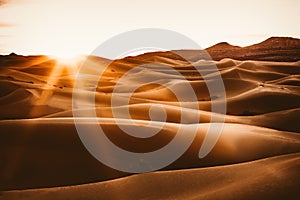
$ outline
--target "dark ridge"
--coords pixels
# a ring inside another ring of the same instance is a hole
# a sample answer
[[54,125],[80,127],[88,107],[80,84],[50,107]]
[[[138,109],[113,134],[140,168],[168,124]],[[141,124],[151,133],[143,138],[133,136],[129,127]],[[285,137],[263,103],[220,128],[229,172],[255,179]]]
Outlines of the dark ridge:
[[219,61],[225,58],[229,58],[237,60],[252,60],[265,61],[288,62],[295,62],[300,60],[300,39],[293,38],[289,37],[272,37],[262,42],[249,46],[244,47],[234,46],[226,42],[222,42],[205,49],[206,50],[177,50],[161,52],[154,52],[146,53],[136,56],[132,56],[124,58],[124,60],[131,60],[153,62],[160,57],[168,58],[178,60],[187,60],[191,62],[196,61],[201,59],[210,60],[215,60]]
[[238,48],[239,47],[232,48],[228,48],[232,45],[227,44],[215,45],[206,49],[206,50],[211,56],[215,60],[220,60],[226,58],[230,58],[238,60],[251,60],[268,61],[289,62],[300,61],[300,39],[293,38],[289,37],[271,37],[264,41],[250,46]]
[[294,38],[290,37],[272,37],[260,43],[256,44],[246,47],[244,48],[259,49],[300,49],[300,43],[299,39]]
[[227,50],[238,49],[242,48],[239,46],[235,46],[230,44],[226,42],[221,42],[219,43],[214,45],[206,49],[207,50]]
[[10,56],[19,56],[15,53],[13,52],[8,55]]
[[43,60],[50,60],[47,56],[41,55],[35,55],[27,56],[19,55],[13,52],[8,55],[0,55],[0,67],[4,67],[13,66],[21,65],[26,63],[30,63],[30,62],[38,60],[38,59]]

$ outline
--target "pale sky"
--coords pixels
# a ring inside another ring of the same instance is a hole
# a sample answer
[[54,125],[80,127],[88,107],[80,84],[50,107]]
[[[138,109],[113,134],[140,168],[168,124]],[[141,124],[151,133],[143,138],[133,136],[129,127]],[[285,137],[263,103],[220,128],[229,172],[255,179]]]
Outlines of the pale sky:
[[288,36],[300,38],[300,0],[294,0],[212,0],[186,0],[182,1],[170,0],[111,0],[107,1],[97,0],[0,0],[0,54],[6,54],[12,52],[25,55],[32,54],[62,55],[89,54],[100,44],[114,35],[127,31],[140,28],[166,28],[184,34],[195,41],[204,48],[220,42],[225,41],[235,45],[244,46],[259,42],[271,36]]

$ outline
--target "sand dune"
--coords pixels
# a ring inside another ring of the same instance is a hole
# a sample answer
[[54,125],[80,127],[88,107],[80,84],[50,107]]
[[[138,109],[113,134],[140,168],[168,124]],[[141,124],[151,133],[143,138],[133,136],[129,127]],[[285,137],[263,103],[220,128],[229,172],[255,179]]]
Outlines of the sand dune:
[[75,199],[163,199],[222,199],[226,198],[233,199],[298,199],[299,195],[299,191],[298,186],[300,177],[298,171],[300,166],[299,153],[297,153],[263,159],[256,161],[239,164],[217,167],[159,172],[135,175],[128,177],[99,183],[65,187],[45,189],[3,192],[1,197],[5,199],[35,200],[39,199],[66,199],[71,196]]
[[[289,109],[294,109],[299,107],[300,94],[297,85],[299,69],[299,62],[281,63],[280,68],[276,62],[240,61],[236,61],[227,59],[219,62],[215,62],[220,69],[226,90],[228,114],[233,115],[255,115],[279,111]],[[46,81],[50,78],[46,76],[41,76],[36,64],[32,73],[28,73],[14,69],[13,72],[7,69],[2,74],[1,86],[6,89],[0,97],[2,109],[12,110],[17,107],[24,109],[37,105],[31,104],[45,91],[51,94],[44,105],[38,105],[49,108],[48,113],[46,108],[38,113],[30,113],[26,111],[15,114],[7,112],[1,112],[0,118],[5,119],[40,117],[49,115],[61,111],[71,111],[72,81],[75,75],[66,72],[51,78],[57,81]],[[210,97],[206,84],[202,77],[198,74],[195,69],[185,69],[184,75],[190,81],[184,80],[176,75],[161,71],[156,68],[137,73],[123,80],[124,84],[120,83],[119,89],[124,93],[136,87],[144,81],[146,72],[148,78],[151,77],[151,80],[158,80],[163,79],[168,88],[157,85],[148,85],[144,86],[135,92],[132,96],[132,104],[151,103],[155,103],[178,106],[177,97],[169,90],[175,88],[185,88],[186,85],[190,85],[197,93],[198,102],[193,102],[199,105],[200,110],[210,111],[211,104]],[[118,79],[111,77],[124,72],[116,67],[114,63],[109,68],[116,68],[113,72],[105,71],[97,89],[96,99],[99,99],[99,104],[110,107],[111,96],[110,96]],[[94,87],[93,78],[88,76],[94,71],[87,71],[86,79],[91,81],[86,83]],[[213,82],[214,80],[214,74],[209,73],[204,77]],[[286,73],[282,73],[282,66],[285,66]],[[196,65],[201,67],[201,62],[198,61]],[[40,70],[45,68],[44,64],[40,66]],[[127,69],[133,68],[127,63]],[[227,62],[232,62],[229,67]],[[222,65],[227,66],[222,69]],[[130,81],[130,85],[125,83]],[[19,97],[23,101],[18,101]],[[61,104],[56,104],[59,102],[64,102]],[[234,62],[235,66],[231,66]]]
[[[182,51],[190,58],[188,62],[170,52],[158,52],[120,59],[113,61],[95,56],[83,57],[73,66],[45,56],[36,56],[26,57],[14,55],[0,57],[0,161],[0,199],[100,199],[274,199],[298,199],[299,172],[300,132],[299,120],[300,114],[300,62],[293,58],[284,60],[280,54],[273,55],[271,61],[237,60],[230,58],[211,60],[200,59],[195,51]],[[134,175],[110,168],[96,160],[86,149],[79,138],[74,122],[74,113],[80,113],[80,118],[76,118],[76,122],[87,127],[95,123],[95,118],[91,118],[91,111],[95,111],[97,121],[113,143],[128,151],[143,153],[160,149],[171,141],[181,127],[187,137],[196,129],[196,135],[191,145],[180,158],[159,172]],[[234,52],[246,52],[246,58],[260,58],[270,52],[257,46],[251,46],[246,48],[234,47],[224,43],[210,49],[216,59],[224,48]],[[210,126],[223,126],[220,137],[213,149],[205,158],[199,159],[199,150]],[[156,135],[149,138],[137,138],[125,134],[116,123],[116,117],[123,127],[135,128],[140,136],[146,135],[148,131],[159,131]],[[223,80],[226,94],[219,89],[214,96],[209,94],[208,84],[217,85],[218,73],[213,69],[216,65]],[[74,80],[84,58],[86,66],[80,77],[83,81],[84,90],[74,91]],[[227,113],[218,113],[212,110],[212,105],[218,106],[223,104],[226,98]],[[195,92],[195,97],[181,102],[177,95],[188,96],[188,86]],[[72,96],[81,94],[76,101],[77,108],[72,110]],[[259,46],[264,46],[268,43],[277,44],[278,40],[274,38]],[[94,98],[95,102],[94,109],[88,102]],[[258,48],[256,55],[249,51]],[[136,70],[132,74],[126,75],[130,70]],[[102,77],[98,80],[98,73],[102,73]],[[239,58],[240,54],[236,53],[234,58]],[[109,68],[103,68],[110,62]],[[125,96],[130,97],[129,104]]]
[[[69,118],[48,118],[50,119],[18,120],[3,121],[0,123],[1,133],[1,151],[5,155],[1,169],[2,189],[16,189],[35,188],[73,184],[82,184],[88,182],[98,181],[110,179],[127,175],[126,173],[119,172],[103,165],[93,158],[85,149],[81,143],[76,131],[73,119]],[[287,132],[282,132],[254,126],[234,124],[226,123],[217,144],[209,155],[201,160],[197,159],[199,150],[207,130],[212,125],[208,123],[201,124],[188,124],[183,127],[187,135],[196,128],[197,134],[193,143],[183,156],[165,169],[176,169],[212,166],[243,162],[283,154],[300,152],[300,135]],[[109,118],[102,118],[99,122],[104,130],[110,134],[106,134],[114,143],[123,148],[135,152],[146,152],[155,150],[161,148],[173,139],[179,126],[175,123],[167,123],[158,134],[148,139],[134,138],[124,134],[116,125],[113,119]],[[149,129],[159,129],[160,125],[154,125],[142,128],[145,132]],[[79,122],[89,126],[92,121],[87,119],[83,119]],[[123,120],[122,124],[126,126],[132,126],[128,120]],[[14,157],[13,161],[8,155],[10,151]],[[138,121],[142,124],[148,122],[147,121]]]

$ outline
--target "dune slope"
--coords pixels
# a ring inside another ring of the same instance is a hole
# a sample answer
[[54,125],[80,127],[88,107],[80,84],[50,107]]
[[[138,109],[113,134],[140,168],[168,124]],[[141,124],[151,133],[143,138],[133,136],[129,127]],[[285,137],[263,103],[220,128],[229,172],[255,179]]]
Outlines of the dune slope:
[[72,197],[72,199],[105,199],[109,200],[118,199],[187,199],[230,199],[298,199],[300,192],[298,187],[300,175],[298,171],[300,167],[300,155],[297,153],[282,156],[272,157],[256,161],[219,167],[158,172],[135,175],[128,177],[99,183],[65,187],[56,188],[18,191],[5,192],[0,195],[2,199],[34,200],[43,199],[47,200],[54,199],[60,200]]

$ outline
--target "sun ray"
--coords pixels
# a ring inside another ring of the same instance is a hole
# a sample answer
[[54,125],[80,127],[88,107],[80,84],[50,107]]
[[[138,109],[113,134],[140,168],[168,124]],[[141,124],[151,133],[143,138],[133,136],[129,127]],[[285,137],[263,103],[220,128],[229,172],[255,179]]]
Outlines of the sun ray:
[[[39,97],[39,98],[34,100],[33,105],[40,106],[48,105],[48,101],[52,96],[54,92],[58,87],[63,87],[58,85],[59,82],[61,78],[61,76],[69,76],[70,80],[72,75],[75,75],[79,63],[82,57],[65,58],[51,57],[50,58],[55,60],[55,64],[51,72],[48,76],[48,78],[45,84]],[[31,112],[35,113],[35,108]]]

